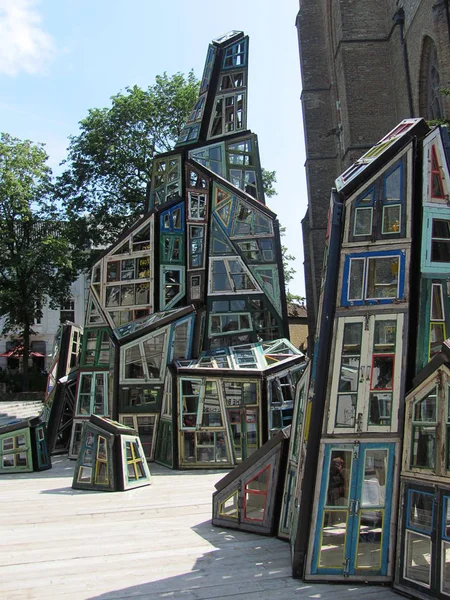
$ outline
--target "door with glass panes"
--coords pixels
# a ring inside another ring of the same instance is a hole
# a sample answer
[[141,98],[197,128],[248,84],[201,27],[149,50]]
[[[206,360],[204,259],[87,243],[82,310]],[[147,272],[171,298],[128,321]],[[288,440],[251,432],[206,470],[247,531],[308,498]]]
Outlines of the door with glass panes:
[[223,380],[223,388],[227,420],[234,457],[235,462],[240,462],[245,459],[258,449],[260,442],[259,405],[259,394],[260,382],[249,381]]
[[327,429],[328,433],[347,433],[368,431],[393,432],[397,430],[397,411],[399,400],[401,381],[401,366],[403,350],[402,346],[404,315],[401,313],[339,318],[337,326],[336,347],[332,379],[330,407]]
[[392,487],[395,451],[395,443],[367,443],[352,444],[326,444],[325,449],[316,529],[313,540],[311,571],[312,575],[337,575],[361,577],[384,576],[388,575],[388,558],[392,501]]

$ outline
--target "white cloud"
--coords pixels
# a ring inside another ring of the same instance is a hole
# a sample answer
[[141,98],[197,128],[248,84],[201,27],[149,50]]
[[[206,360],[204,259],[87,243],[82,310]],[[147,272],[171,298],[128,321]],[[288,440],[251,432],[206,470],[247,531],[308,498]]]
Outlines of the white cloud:
[[14,76],[23,71],[32,74],[38,74],[45,73],[48,65],[56,55],[56,45],[52,37],[41,28],[41,19],[35,7],[35,0],[0,0],[0,74]]

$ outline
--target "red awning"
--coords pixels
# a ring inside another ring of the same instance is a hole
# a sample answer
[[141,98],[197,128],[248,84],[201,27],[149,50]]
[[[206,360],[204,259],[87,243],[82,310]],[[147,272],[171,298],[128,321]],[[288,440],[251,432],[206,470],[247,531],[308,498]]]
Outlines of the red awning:
[[[0,357],[8,357],[6,358],[14,357],[18,357],[23,355],[23,346],[19,346],[9,351],[4,353],[0,353]],[[45,355],[39,352],[30,351],[29,354],[30,357],[44,358],[46,356]]]

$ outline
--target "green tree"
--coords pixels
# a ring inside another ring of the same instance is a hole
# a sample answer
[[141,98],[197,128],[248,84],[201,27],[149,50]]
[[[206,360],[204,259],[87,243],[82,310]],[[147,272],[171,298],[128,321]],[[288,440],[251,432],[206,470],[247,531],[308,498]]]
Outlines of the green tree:
[[89,110],[87,117],[80,122],[80,134],[71,137],[64,171],[58,180],[58,191],[77,241],[95,245],[110,244],[128,226],[147,210],[154,154],[171,150],[198,97],[199,84],[192,71],[186,76],[178,73],[170,77],[165,73],[156,77],[155,83],[146,90],[134,86],[112,97],[110,108],[97,108]]
[[[294,277],[296,271],[289,263],[296,259],[295,257],[288,252],[288,248],[282,244],[281,246],[283,270],[284,272],[284,278],[286,293],[286,299],[288,303],[293,302],[304,302],[305,298],[298,295],[291,294],[289,291],[288,285]],[[277,193],[274,185],[277,181],[276,176],[276,171],[270,171],[262,168],[262,177],[265,196],[271,198],[277,195]],[[286,227],[280,226],[280,234],[282,238],[285,235]]]
[[[443,125],[446,127],[449,132],[450,132],[450,120],[442,118],[443,119],[437,119],[428,121],[429,126]],[[446,97],[450,97],[450,88],[442,88],[440,91],[441,94]]]
[[10,332],[19,336],[23,341],[23,390],[28,391],[28,362],[30,347],[30,337],[33,333],[32,326],[36,318],[42,317],[42,309],[48,296],[51,307],[56,308],[68,297],[71,283],[77,276],[73,267],[71,250],[66,236],[65,225],[54,201],[51,172],[46,164],[47,155],[43,147],[27,140],[23,141],[2,132],[0,140],[0,316],[4,317],[3,334]]

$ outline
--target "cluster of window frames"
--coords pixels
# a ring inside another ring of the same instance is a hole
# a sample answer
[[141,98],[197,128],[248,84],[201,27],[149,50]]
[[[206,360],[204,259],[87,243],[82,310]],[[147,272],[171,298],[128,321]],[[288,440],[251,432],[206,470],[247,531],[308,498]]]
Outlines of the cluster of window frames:
[[89,484],[105,486],[110,486],[109,468],[109,463],[111,459],[107,439],[103,436],[92,430],[88,430],[82,448],[82,455],[79,460],[80,464],[77,477],[77,482],[83,484]]
[[223,143],[218,143],[202,148],[194,149],[189,152],[189,158],[194,160],[206,167],[215,173],[221,176],[225,176],[225,147]]
[[121,349],[121,370],[120,379],[122,383],[131,383],[134,381],[144,382],[149,381],[162,382],[163,374],[166,364],[168,348],[168,342],[169,330],[166,328],[161,331],[145,336],[137,341],[124,345]]
[[[267,302],[261,299],[249,299],[222,300],[212,301],[209,328],[209,348],[217,348],[221,346],[233,346],[252,341],[265,340],[271,340],[279,338],[281,334],[281,324],[268,306]],[[231,322],[226,319],[221,318],[220,323],[214,322],[217,327],[222,327],[222,335],[217,334],[213,330],[213,318],[215,313],[224,314],[228,313],[231,317]],[[247,321],[249,315],[250,317],[249,331],[242,330],[238,331],[232,329],[235,323],[247,328]],[[224,324],[228,324],[227,332],[223,328]]]
[[395,425],[392,421],[398,401],[400,368],[398,364],[401,354],[398,337],[402,330],[403,315],[391,315],[386,317],[374,316],[369,318],[357,317],[340,319],[337,336],[337,348],[340,353],[336,355],[331,395],[332,399],[335,404],[331,411],[332,415],[328,425],[328,432],[350,429],[354,431],[368,431],[382,427],[388,430]]
[[239,381],[228,379],[201,379],[180,377],[179,382],[180,426],[182,441],[182,462],[187,463],[232,463],[239,462],[254,452],[260,446],[259,423],[260,383],[250,381]]
[[108,328],[97,328],[95,329],[85,329],[83,336],[83,340],[81,362],[81,367],[87,367],[91,366],[100,367],[109,367],[111,342]]
[[405,226],[406,222],[405,213],[405,186],[403,170],[405,165],[401,162],[390,169],[367,190],[360,195],[354,203],[351,215],[351,225],[349,241],[386,240],[405,236]]
[[215,106],[211,121],[209,136],[212,138],[234,133],[246,129],[246,94],[242,91],[231,94],[227,94],[222,96],[216,96],[215,102]]
[[154,160],[152,178],[151,208],[155,207],[181,196],[181,157],[178,155],[169,157],[156,159]]
[[92,413],[100,416],[108,414],[107,398],[107,380],[108,374],[105,372],[80,372],[79,377],[77,399],[75,414],[76,417],[89,417]]
[[447,490],[443,490],[407,485],[405,492],[405,503],[406,511],[405,520],[403,566],[402,575],[403,579],[416,585],[418,589],[426,590],[436,597],[450,596],[450,497]]
[[240,257],[237,256],[233,257],[212,257],[210,260],[210,285],[209,294],[233,294],[240,291],[261,293],[261,290],[250,272],[244,264]]
[[273,225],[272,220],[261,212],[253,208],[248,204],[241,200],[239,200],[234,217],[231,238],[259,237],[273,237]]
[[[135,232],[124,241],[109,255],[93,268],[91,286],[99,302],[103,299],[104,306],[115,328],[149,313],[153,302],[151,285],[152,277],[151,254],[150,250],[152,242],[152,221],[149,220]],[[88,324],[102,324],[103,318],[96,304],[95,298],[91,298],[88,309]],[[104,285],[102,285],[102,266],[103,268]]]
[[[1,440],[1,470],[4,472],[16,470],[29,470],[31,466],[31,450],[29,432],[23,430],[4,435]],[[42,434],[43,436],[43,430],[41,429]]]

